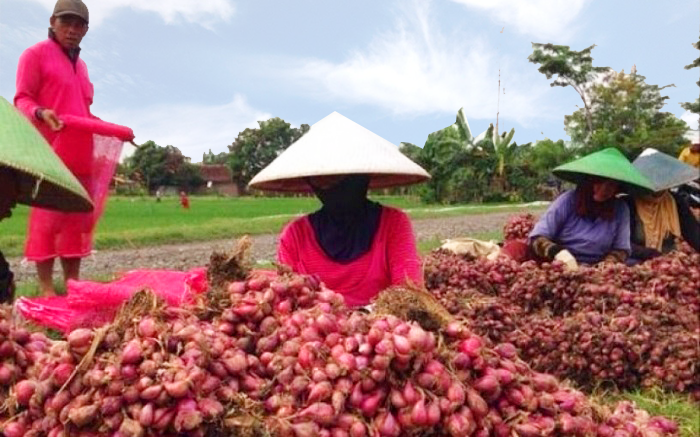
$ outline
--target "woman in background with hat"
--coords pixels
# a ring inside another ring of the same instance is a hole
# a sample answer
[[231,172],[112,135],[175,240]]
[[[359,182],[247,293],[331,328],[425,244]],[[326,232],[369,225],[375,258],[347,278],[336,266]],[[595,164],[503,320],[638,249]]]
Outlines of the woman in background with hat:
[[[38,132],[4,99],[0,97],[0,221],[10,217],[12,208],[18,203],[65,211],[88,212],[94,208],[87,193],[80,183],[65,166]],[[0,303],[12,301],[14,290],[13,276],[8,264],[0,251]]]
[[617,194],[624,189],[636,188],[651,191],[650,184],[617,149],[609,148],[556,168],[553,173],[563,179],[577,184],[576,188],[560,195],[550,206],[529,235],[529,245],[532,252],[540,259],[561,261],[571,268],[577,268],[579,263],[594,264],[602,261],[611,262],[624,262],[630,252],[630,232],[629,211],[624,202],[617,198]]
[[410,220],[406,214],[397,209],[384,206],[368,200],[368,189],[413,184],[430,178],[424,170],[400,153],[396,146],[339,114],[334,112],[311,127],[308,132],[251,180],[250,186],[257,189],[293,192],[313,192],[323,205],[318,211],[304,216],[287,225],[280,236],[278,250],[278,261],[291,267],[295,272],[318,275],[327,287],[343,295],[347,305],[354,307],[367,305],[381,291],[391,286],[408,283],[423,284],[422,269]]
[[699,174],[697,169],[661,152],[651,148],[645,150],[632,164],[653,184],[654,193],[628,196],[627,200],[631,213],[631,255],[627,263],[631,265],[669,252],[676,249],[676,239],[683,239],[697,251],[700,251],[700,225],[693,215],[684,197],[670,191],[670,189],[695,180]]

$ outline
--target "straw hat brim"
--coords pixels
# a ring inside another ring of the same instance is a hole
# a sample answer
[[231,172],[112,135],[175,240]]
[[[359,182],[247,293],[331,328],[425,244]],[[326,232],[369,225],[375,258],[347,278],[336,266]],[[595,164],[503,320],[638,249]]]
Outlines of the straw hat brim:
[[4,167],[13,171],[18,189],[18,203],[70,212],[88,212],[93,210],[94,206],[86,190],[65,165],[42,136],[27,119],[6,100],[0,96],[0,168]]
[[334,112],[312,126],[307,133],[289,147],[250,181],[249,186],[254,189],[285,192],[308,192],[312,189],[305,180],[309,177],[354,174],[366,174],[370,176],[370,189],[377,189],[408,185],[422,182],[429,179],[430,175],[422,168],[400,152],[398,147],[374,133],[336,112]]
[[700,178],[700,170],[677,159],[671,156],[652,148],[647,148],[633,161],[633,165],[652,183],[656,192],[662,191],[688,183]]
[[368,173],[363,171],[346,171],[341,173],[336,173],[320,172],[317,174],[307,174],[285,179],[276,179],[268,181],[259,181],[254,184],[251,184],[251,188],[268,191],[287,192],[313,192],[312,187],[307,183],[307,178],[318,176],[349,175],[352,174],[368,174],[370,178],[369,189],[379,189],[410,185],[423,182],[430,178],[422,175]]

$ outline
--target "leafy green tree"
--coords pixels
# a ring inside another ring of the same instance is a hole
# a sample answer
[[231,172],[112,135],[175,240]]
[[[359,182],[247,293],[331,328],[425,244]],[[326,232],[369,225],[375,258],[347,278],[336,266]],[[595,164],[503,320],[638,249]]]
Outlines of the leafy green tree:
[[282,152],[294,142],[303,136],[311,127],[305,123],[298,128],[292,128],[290,124],[279,118],[272,118],[265,121],[258,121],[259,127],[254,129],[248,128],[241,132],[233,143],[227,147],[230,151],[229,164],[232,170],[234,180],[238,184],[240,192],[245,192],[247,185],[252,178],[275,159]]
[[554,168],[562,164],[572,161],[577,155],[577,149],[573,147],[568,147],[562,139],[555,142],[549,139],[536,142],[525,154],[525,161],[531,170],[541,177],[545,177],[550,174]]
[[228,164],[230,158],[228,152],[222,152],[216,155],[212,153],[211,149],[209,149],[209,153],[205,152],[203,155],[202,163],[211,165],[216,164]]
[[609,72],[602,82],[593,86],[590,91],[590,107],[592,115],[593,130],[589,133],[586,124],[588,113],[581,109],[565,117],[565,128],[574,143],[582,144],[581,153],[586,154],[608,147],[614,146],[621,150],[629,159],[633,159],[647,147],[651,147],[675,156],[682,145],[686,142],[684,135],[688,128],[686,123],[668,112],[660,112],[669,97],[660,95],[662,90],[672,85],[662,87],[647,84],[644,77],[635,73],[631,74]]
[[549,79],[556,75],[556,79],[551,83],[552,87],[558,86],[565,87],[570,86],[582,97],[585,123],[589,133],[593,132],[593,118],[591,106],[591,98],[589,94],[594,84],[595,79],[603,73],[609,71],[609,67],[593,67],[591,53],[595,44],[580,51],[571,50],[569,46],[536,43],[532,43],[533,53],[527,58],[531,63],[540,64],[538,71],[544,74]]
[[185,160],[185,158],[179,150],[172,146],[161,147],[152,141],[148,141],[137,148],[133,155],[126,160],[127,173],[132,179],[140,181],[151,191],[162,185],[173,185],[173,176]]
[[400,145],[399,150],[401,152],[410,159],[414,162],[420,165],[422,149],[419,147],[411,143],[402,142]]
[[[698,114],[700,123],[700,98],[698,98],[693,102],[680,103],[685,110],[692,112],[690,113]],[[700,66],[700,57],[698,57],[690,64],[684,67],[689,70]],[[693,43],[693,47],[700,50],[700,38],[697,43]],[[695,83],[700,87],[700,80]]]
[[181,166],[177,169],[173,175],[172,182],[181,189],[190,192],[203,185],[205,182],[201,175],[199,167],[189,162],[183,162]]

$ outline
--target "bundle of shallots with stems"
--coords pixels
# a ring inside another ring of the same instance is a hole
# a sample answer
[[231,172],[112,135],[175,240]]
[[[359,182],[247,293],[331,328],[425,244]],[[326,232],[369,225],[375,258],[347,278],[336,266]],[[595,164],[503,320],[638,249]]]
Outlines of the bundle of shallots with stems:
[[243,275],[240,271],[224,280],[211,280],[212,290],[192,306],[177,309],[164,306],[152,293],[138,292],[120,312],[115,322],[100,329],[71,331],[66,341],[52,342],[48,352],[38,357],[36,369],[14,384],[10,397],[16,413],[3,427],[4,436],[102,436],[125,437],[164,436],[267,435],[304,437],[429,435],[522,437],[550,435],[639,437],[649,435],[674,435],[677,426],[666,418],[650,417],[632,406],[610,411],[552,376],[532,370],[511,344],[492,345],[456,320],[430,332],[417,323],[388,314],[370,314],[346,308],[340,295],[326,288],[317,278],[283,271],[275,274],[261,272]]
[[570,271],[559,263],[538,264],[531,262],[520,264],[505,258],[494,260],[474,260],[440,251],[430,254],[426,264],[426,282],[433,293],[451,313],[493,344],[507,342],[515,345],[521,357],[537,370],[576,382],[580,388],[612,387],[622,389],[658,387],[673,391],[688,392],[700,398],[700,369],[697,365],[700,339],[700,290],[697,286],[700,275],[700,255],[685,248],[640,265],[630,267],[620,264],[607,264]]

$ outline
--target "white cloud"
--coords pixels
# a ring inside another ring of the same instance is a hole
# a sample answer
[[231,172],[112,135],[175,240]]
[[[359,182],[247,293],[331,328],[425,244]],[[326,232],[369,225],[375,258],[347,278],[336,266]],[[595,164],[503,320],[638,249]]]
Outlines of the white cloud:
[[[123,8],[129,8],[137,11],[157,13],[166,23],[171,24],[183,20],[189,22],[201,24],[207,28],[217,21],[226,21],[234,14],[234,7],[231,0],[99,0],[87,2],[90,14],[90,25],[94,27],[116,10]],[[56,0],[32,0],[41,4],[52,12]]]
[[506,26],[506,31],[512,27],[518,32],[545,39],[537,42],[548,42],[557,43],[568,38],[576,32],[578,26],[576,20],[589,0],[451,0],[471,8],[485,11],[490,15],[493,21],[500,25]]
[[681,119],[687,123],[691,129],[696,130],[697,132],[699,123],[699,118],[698,114],[691,113],[690,111],[685,111],[681,117]]
[[11,26],[0,22],[0,44],[0,49],[10,48],[11,46],[18,47],[23,49],[32,45],[41,40],[46,38],[48,33],[48,25],[43,27],[19,26]]
[[[290,77],[300,83],[304,91],[322,99],[377,106],[397,115],[412,116],[431,114],[453,114],[463,106],[468,117],[480,119],[495,119],[497,110],[499,65],[494,50],[478,37],[463,35],[446,35],[437,30],[430,18],[429,3],[416,2],[406,10],[393,31],[375,37],[366,49],[350,53],[344,61],[336,63],[319,59],[300,60],[283,72],[286,78]],[[523,122],[547,113],[539,98],[549,89],[545,80],[540,80],[541,86],[532,86],[532,81],[526,82],[538,73],[518,71],[513,66],[514,60],[502,56],[501,65],[503,90],[500,99],[500,116]]]
[[132,128],[136,137],[135,142],[140,144],[151,139],[161,146],[171,145],[177,147],[186,156],[191,157],[193,162],[201,161],[202,154],[211,150],[215,153],[228,151],[227,146],[231,144],[242,130],[249,127],[257,127],[257,121],[271,118],[270,114],[255,109],[248,104],[243,96],[236,95],[231,102],[221,105],[182,104],[149,106],[136,109],[122,109],[101,111],[95,108],[95,114],[106,121],[124,125]]

